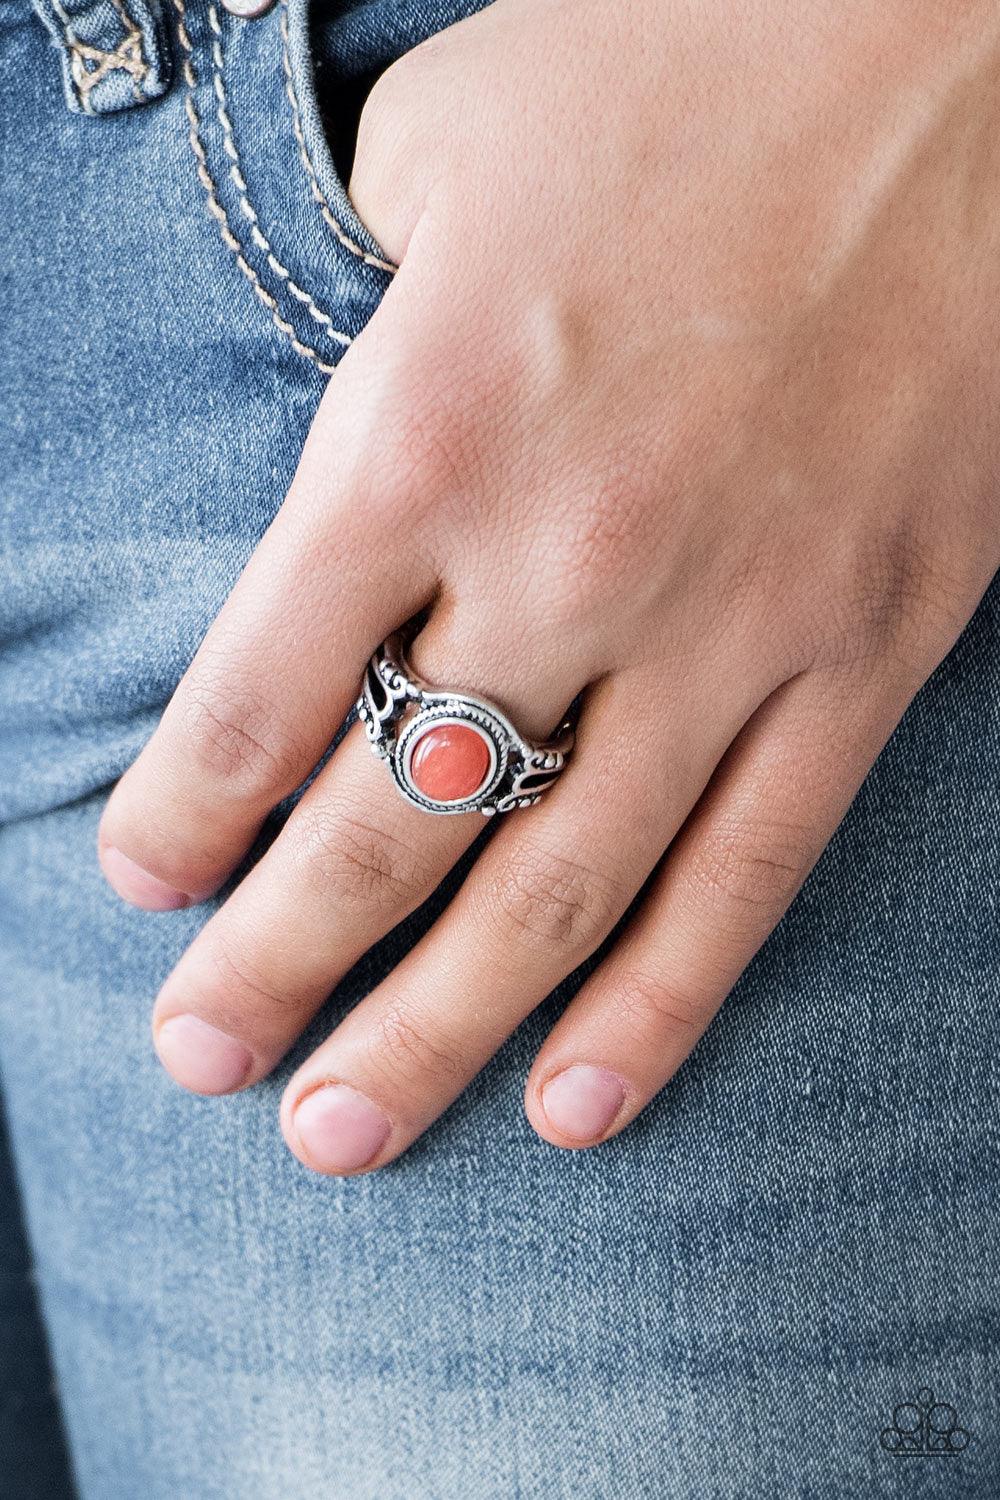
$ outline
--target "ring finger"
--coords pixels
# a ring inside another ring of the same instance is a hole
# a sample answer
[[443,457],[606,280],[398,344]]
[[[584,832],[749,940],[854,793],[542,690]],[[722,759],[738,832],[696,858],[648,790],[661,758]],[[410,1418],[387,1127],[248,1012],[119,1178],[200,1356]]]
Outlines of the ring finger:
[[410,1144],[461,1091],[523,1017],[604,940],[627,909],[699,795],[723,753],[759,700],[742,702],[732,693],[720,712],[718,686],[707,673],[682,701],[679,682],[672,705],[678,730],[666,745],[647,707],[645,719],[636,710],[650,699],[646,674],[605,678],[589,696],[570,772],[527,819],[518,818],[500,830],[442,918],[381,985],[348,1015],[294,1076],[282,1102],[282,1125],[288,1144],[304,1163],[323,1172],[353,1172],[387,1162]]
[[[300,801],[276,841],[200,933],[163,986],[153,1013],[154,1036],[161,1062],[178,1082],[198,1093],[221,1094],[251,1084],[270,1072],[340,979],[373,944],[425,900],[484,826],[481,814],[472,812],[443,817],[431,816],[397,795],[385,765],[373,757],[362,725],[355,725]],[[461,672],[489,685],[533,733],[557,720],[581,685],[565,654],[562,663],[536,664],[533,675],[543,675],[548,685],[530,706],[519,701],[509,682],[530,675],[503,672],[494,682],[475,668],[474,624],[443,610],[418,638],[425,658],[462,662]],[[456,641],[465,639],[461,658]]]

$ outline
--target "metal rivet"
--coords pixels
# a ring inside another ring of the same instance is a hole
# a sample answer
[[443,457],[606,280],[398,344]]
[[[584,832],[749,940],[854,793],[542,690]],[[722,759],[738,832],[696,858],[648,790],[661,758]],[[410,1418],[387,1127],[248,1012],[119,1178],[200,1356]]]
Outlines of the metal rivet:
[[269,12],[276,0],[221,0],[222,7],[233,15],[246,20],[258,18]]

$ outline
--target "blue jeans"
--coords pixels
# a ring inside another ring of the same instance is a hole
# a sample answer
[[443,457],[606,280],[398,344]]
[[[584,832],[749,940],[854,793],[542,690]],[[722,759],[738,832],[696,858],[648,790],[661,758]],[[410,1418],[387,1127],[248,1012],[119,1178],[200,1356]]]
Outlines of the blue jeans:
[[369,78],[409,45],[458,17],[463,4],[291,0],[244,22],[203,0],[4,3],[0,15],[3,498],[0,548],[0,1063],[16,1160],[79,1490],[85,1500],[481,1500],[485,1497],[851,1500],[859,1496],[996,1497],[1000,1492],[998,1145],[1000,586],[994,586],[956,648],[915,702],[804,890],[678,1078],[625,1134],[592,1152],[562,1153],[536,1138],[522,1115],[522,1082],[534,1052],[576,981],[549,998],[436,1126],[396,1163],[372,1176],[337,1181],[308,1175],[280,1144],[276,1103],[291,1066],[414,942],[463,872],[358,965],[277,1077],[221,1101],[182,1095],[153,1060],[147,1015],[157,986],[206,917],[205,908],[154,917],[123,907],[99,878],[95,830],[108,788],[135,755],[283,496],[328,373],[391,279],[341,187],[353,113]]

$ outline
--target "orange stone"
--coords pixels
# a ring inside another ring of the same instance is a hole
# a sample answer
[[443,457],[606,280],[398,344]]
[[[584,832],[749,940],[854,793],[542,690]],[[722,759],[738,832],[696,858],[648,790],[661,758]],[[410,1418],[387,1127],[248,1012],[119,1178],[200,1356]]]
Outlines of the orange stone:
[[409,763],[409,773],[414,784],[423,795],[433,801],[450,802],[471,797],[482,785],[488,774],[491,761],[490,749],[483,735],[470,726],[461,724],[440,724],[427,729],[416,742]]

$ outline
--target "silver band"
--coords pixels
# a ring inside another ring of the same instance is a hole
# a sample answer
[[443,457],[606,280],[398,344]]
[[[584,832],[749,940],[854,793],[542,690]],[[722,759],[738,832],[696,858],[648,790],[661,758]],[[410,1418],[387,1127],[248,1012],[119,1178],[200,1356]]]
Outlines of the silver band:
[[[406,663],[403,632],[397,632],[381,644],[368,663],[357,709],[374,753],[387,762],[400,794],[425,811],[447,814],[478,810],[487,816],[535,804],[559,775],[572,748],[574,737],[572,720],[567,718],[548,742],[535,743],[522,736],[501,710],[487,700],[457,690],[434,688],[418,677]],[[444,800],[421,790],[414,778],[413,753],[432,729],[474,731],[482,742],[483,777],[473,791]]]

